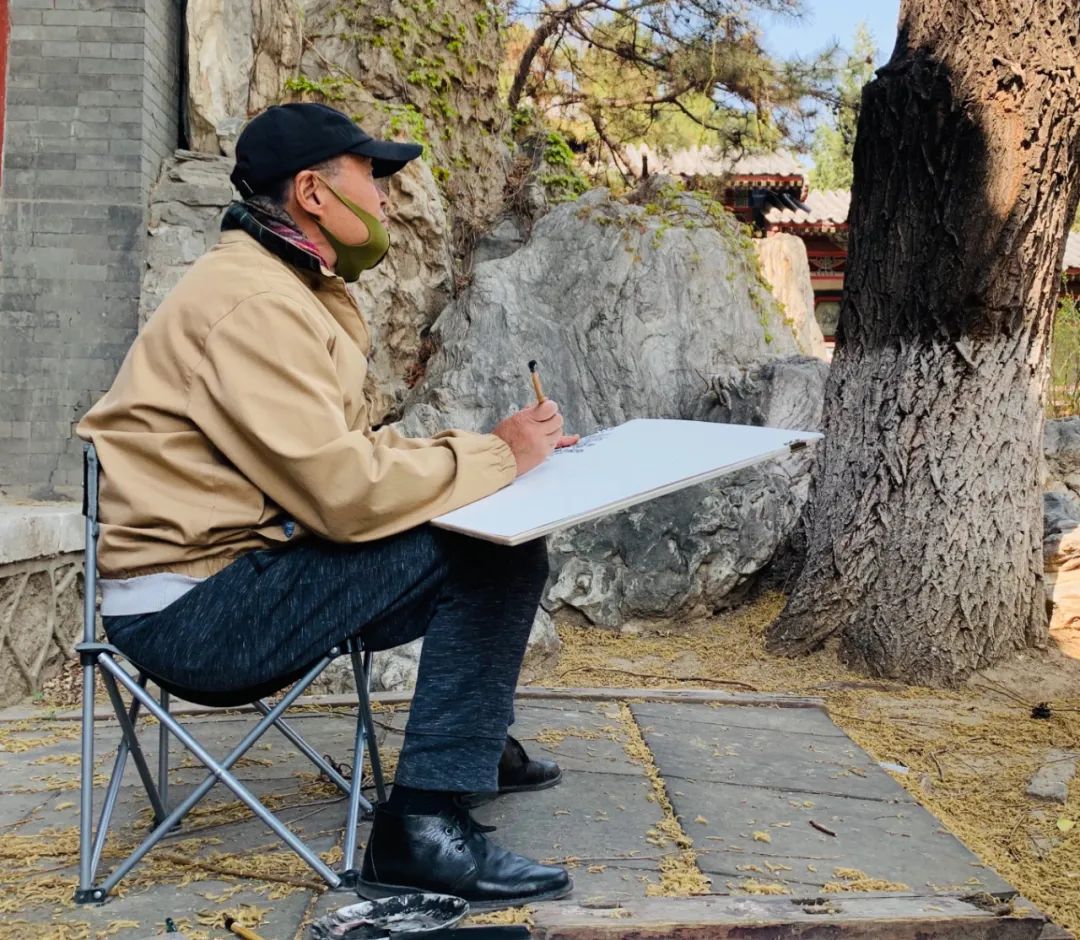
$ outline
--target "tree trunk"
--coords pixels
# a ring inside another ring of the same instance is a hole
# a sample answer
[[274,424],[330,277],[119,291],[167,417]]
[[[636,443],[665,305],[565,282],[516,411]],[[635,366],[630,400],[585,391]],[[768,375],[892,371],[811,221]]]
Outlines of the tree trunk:
[[524,50],[516,68],[514,77],[508,94],[507,105],[511,113],[515,111],[524,92],[532,64],[542,47],[571,14],[572,10],[564,9],[556,12],[547,12],[534,32]]
[[856,142],[847,275],[817,461],[807,560],[786,608],[769,633],[770,649],[789,654],[807,652],[835,636],[846,661],[873,674],[926,683],[952,684],[1013,650],[1047,642],[1043,589],[1041,459],[1049,344],[1067,230],[1080,198],[1080,4],[1074,0],[902,0],[898,41],[891,59],[864,92]]

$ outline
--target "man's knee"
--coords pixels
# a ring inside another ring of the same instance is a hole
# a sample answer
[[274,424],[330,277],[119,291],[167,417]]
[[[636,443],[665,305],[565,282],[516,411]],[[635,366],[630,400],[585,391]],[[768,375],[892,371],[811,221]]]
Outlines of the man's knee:
[[537,582],[542,587],[546,582],[550,573],[550,566],[546,538],[539,538],[516,547],[511,550],[520,553],[517,562],[523,575]]
[[539,591],[547,580],[550,570],[546,542],[543,537],[517,546],[502,545],[455,534],[445,533],[448,537],[446,544],[446,552],[452,563],[458,565],[458,572],[468,578],[480,577],[485,579],[494,578],[503,583],[516,583]]
[[541,538],[517,546],[489,545],[490,556],[494,558],[493,568],[500,570],[504,579],[526,586],[531,590],[539,591],[546,582],[550,572],[546,540]]

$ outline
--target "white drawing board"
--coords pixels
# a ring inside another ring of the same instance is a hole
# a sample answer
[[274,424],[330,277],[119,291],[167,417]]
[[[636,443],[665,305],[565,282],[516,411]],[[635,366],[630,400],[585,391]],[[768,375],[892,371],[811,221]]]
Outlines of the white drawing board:
[[547,461],[497,493],[437,518],[431,524],[445,529],[507,545],[516,545],[784,454],[821,438],[816,432],[676,420],[640,419],[588,436],[572,447],[557,451]]

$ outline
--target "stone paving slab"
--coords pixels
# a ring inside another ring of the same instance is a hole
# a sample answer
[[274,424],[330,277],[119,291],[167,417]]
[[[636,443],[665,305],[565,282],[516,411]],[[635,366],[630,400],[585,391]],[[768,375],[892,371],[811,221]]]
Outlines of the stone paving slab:
[[[845,735],[828,733],[829,727],[838,730],[825,713],[816,709],[738,709],[741,725],[719,723],[717,711],[706,706],[674,706],[675,711],[669,716],[650,706],[634,704],[631,709],[643,727],[647,741],[662,764],[664,778],[724,783],[753,790],[771,789],[790,794],[828,794],[872,800],[915,801],[907,792],[878,767],[877,763]],[[778,724],[790,712],[798,730],[792,733]],[[756,716],[761,716],[762,726],[753,725]],[[805,733],[813,727],[817,733]]]
[[562,785],[549,790],[503,798],[479,808],[474,814],[481,823],[498,826],[496,838],[515,851],[553,864],[569,864],[575,883],[576,899],[602,898],[621,899],[643,896],[643,886],[657,882],[661,859],[666,853],[646,841],[648,831],[664,818],[658,805],[650,800],[651,787],[646,778],[614,773],[598,779],[587,772],[567,771]]
[[517,723],[510,729],[513,735],[526,743],[528,751],[548,759],[556,760],[564,770],[594,774],[610,774],[640,777],[642,767],[627,758],[620,732],[618,708],[610,703],[584,703],[561,703],[543,707],[519,707]]
[[[518,705],[512,733],[525,743],[528,752],[557,761],[565,773],[561,785],[544,791],[509,796],[480,806],[473,813],[480,823],[499,827],[495,839],[514,851],[554,864],[568,864],[575,881],[575,897],[640,898],[646,884],[657,882],[662,852],[645,840],[649,832],[664,816],[651,797],[651,787],[639,764],[628,758],[617,706],[607,703],[565,703]],[[408,714],[400,711],[393,716],[393,727],[403,729]],[[386,741],[391,747],[400,744],[400,737],[392,731]]]
[[668,720],[688,720],[699,726],[715,726],[721,732],[731,729],[781,732],[786,736],[805,735],[847,739],[847,735],[831,720],[823,707],[788,708],[773,706],[749,706],[733,707],[720,703],[706,704],[662,703],[647,701],[633,703],[632,710],[644,726],[648,726],[653,718]]
[[[25,752],[0,754],[0,795],[41,787],[45,781],[62,781],[74,791],[78,785],[79,765],[52,763],[50,759],[78,755],[79,740],[74,738]],[[297,773],[315,773],[317,768],[284,739],[276,728],[270,728],[234,767],[235,775],[242,781],[273,778],[290,781]],[[310,713],[290,717],[289,722],[320,754],[329,754],[335,761],[349,763],[356,726],[351,718]],[[230,714],[215,716],[186,717],[180,720],[217,758],[223,758],[257,722],[258,716],[251,714]],[[197,784],[205,778],[207,768],[170,736],[170,784]],[[116,721],[98,721],[95,749],[95,772],[107,775],[111,773],[120,734]],[[158,765],[158,738],[156,722],[140,720],[137,728],[147,762],[156,781]],[[139,786],[139,777],[133,760],[128,760],[124,776],[124,786]],[[380,739],[385,741],[387,732],[380,730]]]
[[[787,798],[783,793],[681,781],[679,794],[671,798],[679,816],[708,820],[703,824],[687,823],[686,828],[700,849],[699,866],[714,877],[714,891],[723,893],[744,879],[817,889],[826,883],[839,881],[835,869],[857,869],[876,879],[907,884],[913,893],[1013,893],[1010,886],[980,864],[978,860],[921,807],[908,803],[883,803],[832,796],[819,797],[814,800]],[[810,818],[837,834],[833,838],[809,826]],[[770,842],[760,841],[763,834]]]
[[[495,800],[475,810],[479,822],[499,827],[493,838],[515,851],[571,867],[576,891],[568,901],[538,906],[538,921],[561,925],[551,936],[572,936],[573,911],[597,907],[654,910],[646,896],[678,849],[656,835],[665,814],[644,766],[625,746],[640,731],[649,747],[667,794],[718,896],[746,877],[786,883],[795,898],[817,895],[836,867],[860,868],[874,877],[906,882],[915,891],[971,892],[973,877],[986,891],[1011,893],[1008,885],[990,873],[816,707],[774,708],[754,703],[632,702],[629,708],[610,696],[576,700],[564,696],[519,701],[514,732],[532,753],[553,758],[564,768],[564,782],[557,788]],[[17,914],[32,922],[25,938],[41,938],[44,925],[63,940],[78,934],[55,932],[78,924],[126,940],[164,935],[164,917],[171,916],[189,937],[228,938],[224,930],[200,924],[197,917],[246,903],[270,910],[257,932],[267,940],[298,940],[310,919],[356,900],[350,893],[316,890],[317,877],[286,851],[262,823],[244,814],[226,789],[217,787],[179,834],[164,841],[110,903],[96,908],[49,904]],[[0,751],[0,842],[10,833],[57,841],[58,857],[38,860],[37,870],[55,867],[69,885],[76,871],[62,851],[77,827],[78,765],[66,761],[79,750],[77,725],[53,722],[25,733],[41,745],[25,752]],[[236,772],[258,797],[274,801],[280,818],[336,866],[346,802],[283,737],[271,728]],[[347,763],[355,723],[344,708],[290,713],[293,724],[318,751]],[[182,719],[215,754],[225,754],[258,719],[253,714],[203,713]],[[148,819],[139,778],[129,765],[116,812],[121,840],[141,839]],[[173,744],[170,796],[179,800],[203,779],[204,770]],[[376,714],[384,753],[397,750],[409,712],[400,706]],[[270,863],[292,883],[262,886],[199,866],[244,866],[263,872]],[[95,764],[99,773],[108,773],[119,734],[115,722],[102,722]],[[705,921],[751,910],[750,898],[731,896],[729,907],[711,907]],[[880,898],[884,909],[917,912],[918,900],[898,893]],[[149,765],[156,771],[157,727],[140,723]],[[155,874],[154,855],[179,858],[164,881]],[[873,898],[863,896],[845,923],[859,923]],[[832,838],[808,826],[810,817],[838,834]],[[958,914],[966,925],[979,919],[967,908]],[[782,911],[793,901],[778,898],[769,910]],[[0,938],[21,935],[3,932],[8,912],[0,913]],[[358,836],[361,852],[370,825],[363,822]],[[738,870],[747,864],[763,868],[761,874]],[[768,843],[753,838],[756,832],[768,833]],[[115,864],[113,841],[105,861]]]
[[[170,918],[189,938],[196,929],[209,933],[214,937],[236,937],[220,927],[216,929],[201,922],[200,917],[215,917],[220,911],[251,905],[266,912],[265,918],[258,928],[259,935],[268,939],[292,938],[310,903],[310,893],[300,891],[272,901],[250,890],[229,895],[226,901],[216,901],[232,887],[232,883],[212,880],[197,882],[178,891],[167,886],[131,892],[104,905],[90,905],[59,915],[58,922],[73,924],[84,923],[90,926],[90,937],[119,921],[136,921],[140,927],[126,927],[110,935],[131,940],[160,936],[168,938],[175,934],[166,933],[165,918]],[[44,940],[45,934],[28,934],[27,940],[36,937]]]
[[[701,851],[700,868],[714,877],[714,891],[722,892],[743,879],[815,889],[838,880],[835,868],[861,870],[871,878],[909,885],[914,894],[985,893],[1012,895],[1015,889],[987,868],[866,754],[843,735],[823,712],[806,708],[791,716],[793,731],[786,726],[787,710],[746,708],[718,722],[717,710],[698,705],[663,707],[633,704],[632,708],[666,783],[675,811]],[[815,828],[811,821],[834,834]]]

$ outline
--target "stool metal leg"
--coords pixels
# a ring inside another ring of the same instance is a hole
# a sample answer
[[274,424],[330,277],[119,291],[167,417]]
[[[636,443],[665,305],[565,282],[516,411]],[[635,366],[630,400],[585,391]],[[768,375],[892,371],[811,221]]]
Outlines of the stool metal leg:
[[[362,767],[361,761],[358,757],[355,761],[346,821],[343,851],[343,872],[350,872],[354,870],[361,805]],[[362,722],[358,715],[354,745],[354,754],[362,754],[364,743],[364,730]]]
[[375,727],[372,718],[369,695],[370,667],[370,653],[365,653],[362,661],[358,643],[350,641],[347,648],[352,662],[358,697],[358,708],[354,749],[354,770],[345,830],[342,868],[344,885],[353,885],[359,876],[355,866],[355,860],[361,804],[368,802],[360,796],[365,740],[371,757],[378,804],[384,803],[386,798]]
[[[124,705],[116,681],[110,673],[102,672],[102,679],[113,705],[124,739],[127,743],[127,750],[134,761],[141,780],[145,788],[155,814],[155,821],[164,818],[165,813],[135,730],[134,721],[138,714],[139,706],[138,699],[133,698],[130,715]],[[140,676],[137,682],[139,688],[145,692],[146,681],[145,677]]]
[[355,680],[357,684],[359,705],[362,713],[363,724],[366,729],[368,748],[370,755],[377,802],[383,804],[386,800],[384,780],[378,747],[377,734],[372,715],[370,700],[371,652],[365,652],[363,656],[363,666],[360,665],[359,650],[354,646],[351,654]]
[[101,666],[143,704],[144,708],[167,725],[184,747],[210,771],[208,777],[158,825],[156,829],[112,873],[97,889],[105,897],[116,885],[167,832],[209,791],[216,781],[221,781],[264,823],[333,888],[338,887],[342,879],[278,820],[254,796],[230,771],[231,767],[292,703],[332,659],[329,655],[311,669],[277,705],[236,746],[222,761],[217,761],[147,693],[118,665],[108,656],[100,657]]
[[[155,787],[136,735],[135,726],[140,706],[138,699],[133,698],[129,709],[125,711],[115,680],[106,674],[103,679],[119,723],[122,734],[100,817],[93,847],[92,872],[96,874],[121,786],[128,756],[133,758],[155,814],[155,826],[164,816],[164,810]],[[145,688],[147,679],[140,675],[139,686]]]
[[[74,898],[78,904],[104,899],[105,893],[94,888],[93,837],[94,717],[94,700],[98,657],[94,652],[80,651],[83,681],[81,744],[80,821],[79,879]],[[97,590],[98,482],[98,467],[96,451],[92,444],[84,446],[84,551],[83,644],[93,643],[96,637],[97,611],[96,594]]]
[[[162,805],[167,812],[168,807],[169,767],[169,732],[164,724],[159,724],[158,763],[158,791]],[[170,695],[166,690],[160,690],[160,703],[164,712],[169,713],[170,703]],[[160,819],[154,821],[159,824]]]
[[77,900],[89,900],[93,888],[94,872],[92,863],[93,819],[94,735],[94,694],[96,670],[93,660],[84,656],[83,669],[83,697],[82,720],[80,813],[80,841],[79,884],[75,896]]
[[[351,791],[351,785],[343,776],[303,739],[282,717],[273,722],[276,728],[333,783],[342,793],[349,795]],[[265,716],[270,713],[270,708],[264,700],[256,700],[252,705]],[[362,799],[365,811],[371,810],[371,804]]]

